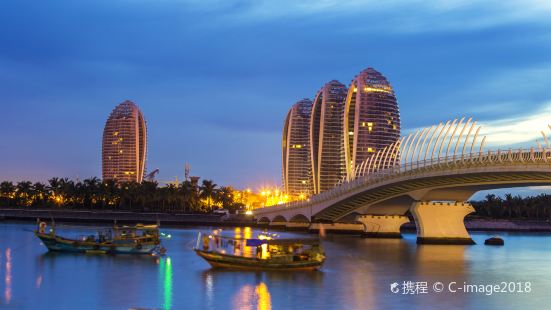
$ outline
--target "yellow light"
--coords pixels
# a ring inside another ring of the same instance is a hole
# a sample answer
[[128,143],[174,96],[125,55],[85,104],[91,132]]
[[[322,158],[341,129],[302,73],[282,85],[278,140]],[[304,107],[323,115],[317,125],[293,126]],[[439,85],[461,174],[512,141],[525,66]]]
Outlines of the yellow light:
[[390,93],[392,92],[388,89],[384,88],[380,88],[370,87],[366,86],[364,89],[365,92],[377,92]]
[[253,212],[251,210],[247,210],[245,213],[245,215],[253,215]]

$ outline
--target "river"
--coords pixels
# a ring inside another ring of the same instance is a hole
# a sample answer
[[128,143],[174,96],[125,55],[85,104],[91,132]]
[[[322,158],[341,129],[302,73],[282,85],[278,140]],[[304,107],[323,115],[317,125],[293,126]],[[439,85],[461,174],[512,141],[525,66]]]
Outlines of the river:
[[[467,246],[416,245],[414,234],[404,234],[404,239],[368,239],[347,235],[329,235],[322,241],[328,258],[320,272],[248,272],[213,270],[191,250],[197,231],[208,231],[208,228],[166,228],[161,230],[172,236],[163,243],[169,249],[165,257],[116,255],[81,255],[49,253],[32,232],[34,224],[0,223],[0,308],[5,309],[193,309],[423,309],[436,307],[450,309],[479,309],[483,308],[516,309],[537,309],[548,308],[551,298],[551,233],[500,233],[506,242],[504,247],[484,246],[482,241],[495,233],[472,233],[477,245]],[[249,228],[225,228],[224,235],[248,237],[260,232]],[[305,235],[297,233],[280,233],[285,237]],[[462,292],[470,287],[472,291],[476,285],[480,292]],[[79,234],[74,228],[65,228],[68,233]],[[505,288],[506,292],[496,292],[496,288]]]

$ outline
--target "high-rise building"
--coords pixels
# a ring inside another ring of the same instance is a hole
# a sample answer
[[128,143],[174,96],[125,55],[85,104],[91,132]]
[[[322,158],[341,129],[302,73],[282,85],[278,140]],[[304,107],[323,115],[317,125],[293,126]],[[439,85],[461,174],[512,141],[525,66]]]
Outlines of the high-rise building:
[[284,190],[287,194],[299,196],[301,195],[306,196],[311,195],[313,191],[312,184],[309,138],[310,122],[312,103],[311,99],[303,99],[292,106],[288,113],[284,123],[282,143],[283,175]]
[[359,73],[352,81],[349,87],[345,105],[344,122],[345,137],[344,138],[345,158],[347,166],[347,176],[352,177],[354,172],[354,168],[370,157],[377,151],[398,140],[400,136],[400,119],[398,106],[395,94],[390,84],[384,76],[373,68],[367,68]]
[[347,94],[347,90],[346,86],[336,80],[332,80],[324,85],[318,92],[313,103],[310,128],[310,142],[312,166],[313,189],[316,194],[332,188],[346,176],[346,168],[344,150],[344,133],[343,126],[345,101]]
[[104,180],[112,179],[121,182],[130,181],[141,182],[144,176],[147,151],[147,133],[146,122],[142,113],[136,104],[127,100],[117,106],[111,113],[106,122],[103,134],[102,149],[102,172]]

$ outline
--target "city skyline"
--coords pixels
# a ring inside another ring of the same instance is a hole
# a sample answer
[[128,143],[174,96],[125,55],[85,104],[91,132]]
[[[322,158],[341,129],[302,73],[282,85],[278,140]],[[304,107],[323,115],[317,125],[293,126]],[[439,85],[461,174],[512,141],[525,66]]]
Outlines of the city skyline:
[[[280,183],[280,154],[281,124],[290,103],[301,97],[314,97],[312,91],[332,79],[348,82],[358,69],[370,66],[377,68],[392,82],[400,102],[403,133],[455,117],[472,116],[479,119],[491,142],[507,137],[517,144],[542,139],[535,134],[547,125],[551,102],[546,82],[551,74],[548,34],[551,24],[545,15],[551,8],[543,3],[522,4],[494,2],[485,3],[461,2],[446,5],[424,4],[397,4],[365,5],[355,2],[297,5],[291,2],[276,8],[264,3],[233,6],[217,2],[180,4],[173,2],[154,5],[148,2],[128,6],[99,1],[87,6],[76,7],[63,1],[52,4],[37,4],[31,8],[22,3],[2,3],[0,13],[2,24],[13,31],[0,34],[4,43],[0,51],[1,74],[0,101],[2,106],[0,179],[43,181],[53,176],[82,178],[101,175],[101,128],[114,103],[129,99],[140,104],[150,127],[149,171],[160,168],[159,180],[173,180],[177,174],[182,180],[185,162],[190,162],[193,174],[243,188]],[[371,24],[358,26],[359,17],[373,20]],[[344,55],[347,61],[332,61]],[[242,44],[230,44],[237,38]],[[161,35],[171,28],[170,35]],[[72,25],[79,23],[78,32]],[[327,45],[328,38],[335,44]]]

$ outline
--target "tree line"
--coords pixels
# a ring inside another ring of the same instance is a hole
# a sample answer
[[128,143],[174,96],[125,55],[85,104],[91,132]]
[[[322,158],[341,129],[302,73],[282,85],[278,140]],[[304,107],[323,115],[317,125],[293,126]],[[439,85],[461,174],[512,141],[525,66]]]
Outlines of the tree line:
[[476,211],[475,216],[484,218],[505,219],[512,219],[547,220],[551,220],[551,195],[546,194],[542,194],[534,196],[521,197],[520,195],[507,194],[502,198],[493,194],[485,195],[485,200],[475,201],[470,201]]
[[166,212],[205,213],[221,207],[234,211],[238,209],[242,209],[244,205],[230,186],[219,186],[211,180],[203,180],[201,184],[195,184],[189,181],[160,187],[157,182],[152,181],[134,182],[116,182],[112,180],[103,180],[93,177],[80,181],[75,181],[64,178],[51,178],[47,183],[23,181],[15,183],[6,181],[0,183],[0,206],[7,207],[65,208],[70,209],[130,210],[145,212]]
[[[133,182],[118,183],[112,180],[103,180],[93,177],[80,181],[75,181],[64,178],[51,178],[47,183],[23,181],[15,183],[6,181],[0,183],[0,207],[24,207],[47,208],[86,209],[111,210],[128,210],[146,212],[163,212],[206,213],[218,208],[226,208],[233,212],[244,207],[243,201],[244,197],[228,186],[219,186],[211,180],[204,180],[199,184],[194,184],[189,181],[160,187],[157,182],[145,181],[141,183]],[[543,194],[532,196],[522,197],[518,195],[506,194],[503,198],[490,193],[482,200],[471,202],[476,212],[472,217],[503,219],[551,220],[551,195]]]

